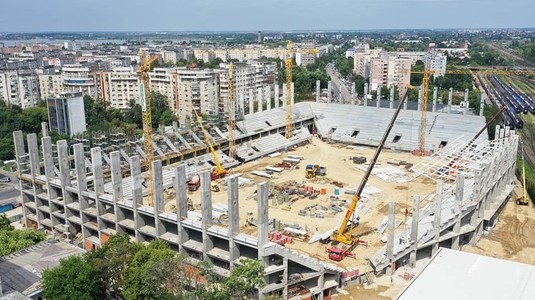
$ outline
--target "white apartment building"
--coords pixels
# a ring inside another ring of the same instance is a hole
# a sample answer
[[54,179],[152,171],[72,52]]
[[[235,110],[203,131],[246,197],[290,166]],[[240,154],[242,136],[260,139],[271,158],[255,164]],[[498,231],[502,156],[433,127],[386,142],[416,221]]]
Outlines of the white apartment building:
[[384,86],[388,87],[397,86],[399,92],[402,96],[407,88],[407,86],[410,82],[411,60],[406,58],[398,58],[395,56],[391,56],[386,58],[379,58],[371,59],[370,78],[369,76],[370,91],[376,91],[379,87]]
[[177,60],[177,53],[174,51],[161,51],[160,54],[164,63],[169,63],[176,64]]
[[447,58],[443,53],[435,52],[429,52],[425,57],[424,63],[426,68],[430,70],[434,78],[445,75],[447,63]]
[[305,43],[301,43],[298,48],[295,54],[295,58],[297,66],[306,66],[315,62],[316,58],[316,54],[310,53],[309,52],[316,48],[315,43],[313,42],[307,42]]
[[41,99],[43,100],[49,97],[54,97],[52,96],[58,95],[63,92],[63,79],[61,73],[57,73],[55,74],[42,74],[38,75],[38,77]]
[[201,49],[195,49],[194,51],[194,55],[198,60],[202,60],[205,62],[209,62],[215,59],[215,54],[213,50]]
[[363,77],[366,78],[370,77],[371,61],[372,59],[376,59],[380,58],[380,55],[382,51],[382,48],[379,48],[371,50],[369,49],[365,51],[358,51],[358,47],[354,57],[354,73]]
[[139,94],[139,81],[138,76],[133,67],[121,67],[117,68],[114,68],[112,72],[104,73],[107,88],[105,89],[107,98],[105,99],[111,107],[119,109],[126,109],[130,108],[129,100],[133,100],[138,104],[140,103]]
[[178,109],[178,76],[174,69],[166,68],[154,68],[153,72],[149,73],[150,87],[151,91],[156,91],[167,97],[170,107],[176,110]]
[[198,113],[210,116],[218,115],[219,111],[218,103],[219,95],[218,88],[219,71],[215,70],[207,69],[202,70],[196,69],[177,68],[176,72],[178,80],[178,93],[177,97],[178,103],[178,111],[176,111],[180,123],[185,124],[195,120],[194,109]]
[[97,91],[95,87],[95,79],[93,74],[88,67],[84,67],[80,65],[66,65],[62,67],[63,88],[63,92],[69,92],[73,93],[78,92],[82,92],[83,94],[87,94],[95,98],[97,97]]
[[39,104],[41,100],[39,92],[39,81],[37,76],[32,71],[22,71],[8,71],[0,73],[0,100],[9,105],[18,105],[23,109],[35,106]]

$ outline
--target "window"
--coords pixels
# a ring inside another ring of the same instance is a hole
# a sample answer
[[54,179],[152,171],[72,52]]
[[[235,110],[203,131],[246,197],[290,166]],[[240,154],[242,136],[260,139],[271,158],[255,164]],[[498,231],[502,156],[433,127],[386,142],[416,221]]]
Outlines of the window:
[[359,133],[359,132],[360,131],[357,130],[353,131],[353,132],[351,136],[352,138],[356,138]]
[[445,141],[441,141],[439,145],[439,148],[444,148],[447,144],[449,142]]
[[392,141],[392,143],[398,143],[400,141],[401,137],[401,135],[396,135]]

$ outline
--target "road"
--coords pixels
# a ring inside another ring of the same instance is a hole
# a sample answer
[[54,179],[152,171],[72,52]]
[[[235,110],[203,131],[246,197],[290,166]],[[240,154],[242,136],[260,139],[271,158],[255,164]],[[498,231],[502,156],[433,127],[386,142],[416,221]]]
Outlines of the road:
[[18,189],[19,185],[19,181],[18,180],[14,175],[13,173],[8,172],[1,170],[0,169],[0,174],[4,175],[10,178],[12,182],[4,183],[0,183],[0,201],[9,199],[20,196],[20,192]]
[[326,71],[327,73],[330,77],[335,90],[341,90],[341,92],[342,100],[339,102],[343,103],[350,104],[352,99],[350,90],[348,88],[342,80],[340,76],[340,75],[336,69],[333,64],[328,64],[326,67]]

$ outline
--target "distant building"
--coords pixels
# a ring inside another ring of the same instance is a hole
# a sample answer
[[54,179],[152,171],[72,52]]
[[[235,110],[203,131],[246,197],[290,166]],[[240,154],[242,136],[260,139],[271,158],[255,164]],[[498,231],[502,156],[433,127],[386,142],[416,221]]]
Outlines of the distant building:
[[177,60],[177,53],[174,51],[161,51],[160,54],[164,63],[169,63],[176,64]]
[[261,31],[258,31],[257,36],[257,41],[258,43],[262,43],[262,35]]
[[424,65],[425,63],[425,68],[430,70],[432,75],[436,78],[436,77],[443,76],[445,75],[447,63],[447,58],[444,54],[437,52],[433,51],[433,52],[427,54],[425,58]]
[[72,136],[86,130],[85,110],[84,106],[83,95],[80,93],[64,93],[58,97],[48,98],[47,101],[48,119],[50,126],[50,130],[56,132]]
[[316,59],[316,55],[312,53],[308,53],[306,52],[311,51],[316,48],[315,46],[315,42],[307,42],[299,45],[299,49],[297,53],[296,51],[295,57],[296,63],[299,66],[306,66],[314,63]]
[[406,58],[398,58],[393,56],[385,59],[372,59],[371,61],[370,78],[369,76],[370,90],[372,91],[376,90],[382,86],[388,87],[397,86],[400,95],[404,94],[410,81],[411,60]]
[[41,100],[40,96],[39,83],[38,77],[31,70],[20,70],[16,71],[10,71],[0,72],[0,100],[5,102],[8,105],[15,105],[19,106],[23,109],[35,106],[39,104]]

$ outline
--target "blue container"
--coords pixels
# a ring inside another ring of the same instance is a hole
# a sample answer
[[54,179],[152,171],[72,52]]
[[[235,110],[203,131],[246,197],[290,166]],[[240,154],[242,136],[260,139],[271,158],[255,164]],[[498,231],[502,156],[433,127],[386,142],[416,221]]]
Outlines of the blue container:
[[334,195],[338,196],[340,193],[340,189],[339,188],[335,188],[334,191]]

